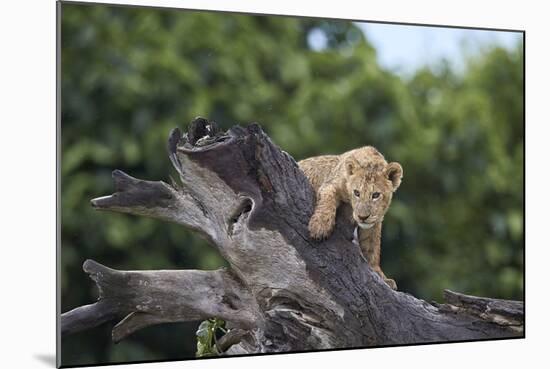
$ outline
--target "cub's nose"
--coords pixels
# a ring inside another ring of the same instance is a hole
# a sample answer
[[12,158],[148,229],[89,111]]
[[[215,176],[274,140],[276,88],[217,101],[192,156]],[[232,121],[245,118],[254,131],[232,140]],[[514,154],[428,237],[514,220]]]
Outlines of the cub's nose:
[[371,215],[367,215],[365,216],[358,216],[358,218],[361,222],[365,222],[369,217]]

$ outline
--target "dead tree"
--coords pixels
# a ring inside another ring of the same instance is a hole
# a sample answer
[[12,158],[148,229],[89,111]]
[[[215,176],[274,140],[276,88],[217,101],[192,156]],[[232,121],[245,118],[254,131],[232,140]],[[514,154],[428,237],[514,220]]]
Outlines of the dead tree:
[[292,157],[275,145],[256,123],[245,128],[237,126],[224,133],[218,131],[215,124],[201,118],[193,121],[185,135],[176,128],[169,134],[168,155],[182,181],[170,184],[136,179],[118,170],[113,171],[115,194],[91,200],[94,208],[156,218],[177,223],[199,233],[218,249],[231,267],[214,271],[185,270],[129,271],[114,270],[89,259],[82,266],[99,287],[99,301],[61,314],[61,329],[63,335],[91,328],[103,323],[124,317],[112,330],[112,338],[116,342],[142,328],[156,324],[206,319],[216,317],[226,320],[232,329],[225,339],[228,354],[295,351],[502,338],[523,337],[523,302],[481,298],[445,291],[446,304],[429,303],[402,292],[391,290],[361,257],[359,247],[351,241],[354,226],[349,217],[349,207],[341,206],[338,212],[336,230],[326,241],[318,242],[308,237],[307,224],[313,210],[315,198],[312,188]]

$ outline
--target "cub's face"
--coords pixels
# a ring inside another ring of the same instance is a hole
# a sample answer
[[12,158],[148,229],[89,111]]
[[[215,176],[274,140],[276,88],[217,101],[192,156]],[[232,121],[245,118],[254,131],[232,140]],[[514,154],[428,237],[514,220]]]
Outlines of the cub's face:
[[346,163],[347,184],[347,192],[353,211],[353,217],[359,227],[367,229],[372,227],[377,223],[382,221],[391,201],[393,193],[399,187],[403,173],[402,167],[399,163],[393,162],[388,164],[384,161],[373,162],[365,166],[361,166],[353,159]]

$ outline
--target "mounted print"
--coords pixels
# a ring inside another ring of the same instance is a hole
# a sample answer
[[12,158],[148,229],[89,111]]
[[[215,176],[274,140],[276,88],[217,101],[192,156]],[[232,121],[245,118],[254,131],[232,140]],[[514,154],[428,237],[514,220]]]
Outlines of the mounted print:
[[524,31],[500,30],[131,6],[59,2],[58,7],[58,223],[58,364],[63,367],[194,359],[346,349],[520,338],[524,338]]

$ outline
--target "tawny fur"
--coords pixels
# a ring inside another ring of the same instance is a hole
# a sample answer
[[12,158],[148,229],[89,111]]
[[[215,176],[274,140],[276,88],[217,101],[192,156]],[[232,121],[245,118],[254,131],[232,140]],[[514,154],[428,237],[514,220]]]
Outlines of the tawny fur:
[[373,147],[367,146],[346,152],[340,155],[329,155],[314,157],[302,160],[298,164],[309,180],[317,195],[317,199],[315,209],[309,223],[310,236],[315,239],[325,239],[332,233],[335,224],[336,210],[341,203],[350,203],[353,210],[353,219],[358,225],[358,240],[363,253],[369,264],[386,282],[393,289],[397,288],[395,281],[386,277],[380,267],[380,247],[382,224],[383,218],[389,207],[393,194],[400,185],[403,173],[401,165],[395,162],[387,163],[383,156]]

